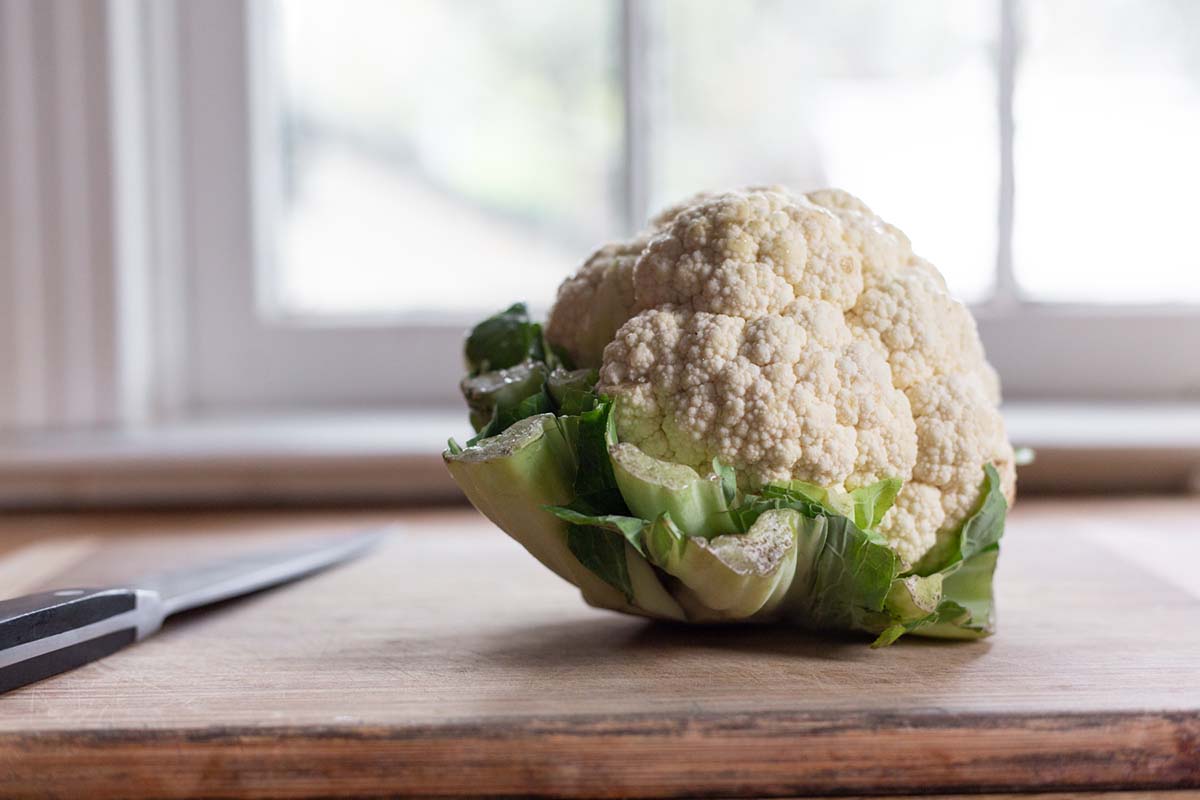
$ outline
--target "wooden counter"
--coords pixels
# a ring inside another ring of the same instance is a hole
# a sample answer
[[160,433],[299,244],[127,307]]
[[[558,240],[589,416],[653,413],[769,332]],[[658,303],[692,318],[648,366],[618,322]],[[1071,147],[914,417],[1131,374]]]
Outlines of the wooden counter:
[[168,563],[184,563],[281,540],[396,521],[400,528],[379,551],[360,561],[296,584],[179,618],[150,640],[88,667],[0,696],[0,796],[123,797],[326,797],[356,795],[778,796],[824,793],[1182,789],[1200,785],[1200,501],[1025,502],[1010,520],[998,577],[1000,633],[978,644],[910,640],[876,652],[857,638],[826,639],[784,629],[699,628],[654,624],[595,610],[473,511],[15,516],[0,518],[0,594],[13,596],[40,587],[105,582]]

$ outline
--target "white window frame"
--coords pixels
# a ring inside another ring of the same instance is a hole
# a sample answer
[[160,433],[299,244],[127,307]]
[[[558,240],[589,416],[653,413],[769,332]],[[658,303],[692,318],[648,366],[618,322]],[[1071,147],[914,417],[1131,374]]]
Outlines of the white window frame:
[[274,94],[268,90],[270,58],[252,59],[271,45],[262,36],[267,4],[221,1],[178,5],[182,150],[182,176],[188,244],[185,261],[191,291],[189,321],[190,407],[203,412],[212,411],[342,405],[416,405],[440,403],[453,393],[462,366],[457,358],[440,357],[459,348],[463,325],[413,317],[400,320],[354,320],[348,324],[284,317],[264,317],[258,302],[260,265],[273,262],[270,228],[274,221],[272,159],[252,157],[276,146],[270,131]]
[[[0,146],[9,168],[0,170],[0,207],[20,209],[0,238],[0,366],[19,379],[0,385],[0,425],[47,426],[180,418],[268,409],[432,406],[455,402],[461,336],[472,319],[412,315],[362,320],[266,318],[258,310],[255,283],[270,260],[271,186],[262,176],[273,166],[268,125],[273,99],[262,16],[267,6],[254,0],[112,0],[108,2],[0,0],[8,38],[25,44],[6,48],[0,100]],[[1001,19],[998,63],[1001,185],[996,292],[974,309],[990,359],[1001,372],[1008,400],[1191,400],[1200,394],[1200,306],[1107,306],[1033,302],[1021,296],[1013,278],[1010,249],[1013,205],[1011,96],[1019,46],[1019,0],[996,0]],[[647,179],[646,132],[652,120],[653,5],[642,0],[622,0],[622,58],[626,96],[625,192],[630,224],[644,217]],[[60,101],[44,121],[86,132],[41,142],[26,113],[38,97],[61,96],[48,75],[82,75],[100,101],[76,107]],[[86,312],[65,347],[59,342],[62,314]],[[58,159],[83,167],[77,172],[39,173],[35,167]],[[45,398],[58,392],[73,398],[46,414]],[[60,259],[38,247],[57,238],[64,242]],[[49,200],[32,210],[24,202],[31,188]],[[96,252],[85,266],[79,242],[89,241]],[[1138,354],[1114,364],[1109,353]],[[39,59],[52,59],[55,69],[47,73]]]
[[[195,320],[223,320],[193,329],[196,402],[206,407],[327,403],[394,404],[434,403],[452,400],[460,367],[456,354],[467,319],[437,320],[412,316],[339,325],[304,319],[263,320],[253,305],[254,264],[270,263],[269,230],[272,198],[260,195],[252,202],[252,187],[274,186],[267,180],[253,181],[255,153],[269,153],[273,145],[263,123],[273,112],[268,60],[261,36],[263,4],[224,2],[184,5],[181,29],[188,57],[183,70],[186,129],[191,132],[190,153],[194,266],[206,276],[199,281]],[[998,63],[1001,187],[996,286],[992,298],[974,308],[989,356],[1004,378],[1006,396],[1015,399],[1182,399],[1200,393],[1200,360],[1180,356],[1200,349],[1200,308],[1181,306],[1120,307],[1033,302],[1021,297],[1012,271],[1011,236],[1014,203],[1011,98],[1019,44],[1016,0],[999,0],[1001,19]],[[626,96],[626,201],[631,229],[646,213],[646,131],[653,111],[646,72],[655,33],[651,8],[641,0],[623,0],[622,55]],[[1111,353],[1140,353],[1135,362],[1112,364],[1107,357]],[[186,107],[203,97],[203,110],[188,117]],[[229,42],[226,49],[203,45],[204,40]],[[260,158],[261,166],[270,169],[271,158]]]

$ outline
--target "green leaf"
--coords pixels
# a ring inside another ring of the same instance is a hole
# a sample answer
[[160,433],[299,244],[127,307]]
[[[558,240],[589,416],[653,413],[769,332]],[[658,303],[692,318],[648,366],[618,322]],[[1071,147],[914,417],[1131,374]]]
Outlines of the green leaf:
[[453,437],[448,439],[447,446],[448,452],[452,455],[457,455],[463,452],[463,448],[459,445]]
[[728,512],[732,527],[737,532],[744,533],[750,529],[762,513],[775,509],[794,509],[809,519],[835,513],[821,503],[795,491],[774,485],[767,485],[761,495],[745,495],[741,504],[733,508]]
[[897,478],[888,478],[852,491],[847,494],[799,480],[772,482],[762,488],[758,497],[749,497],[746,506],[737,512],[752,524],[754,512],[772,508],[790,507],[799,510],[807,516],[846,516],[875,543],[886,544],[886,539],[873,532],[893,504],[903,482]]
[[468,447],[486,438],[498,435],[506,430],[516,422],[529,417],[552,411],[549,395],[543,390],[539,390],[537,393],[521,400],[513,406],[503,407],[498,405],[493,414],[491,421],[474,437],[468,441]]
[[548,396],[544,392],[533,395],[521,401],[512,412],[513,422],[536,414],[545,413],[551,410],[551,403]]
[[853,518],[856,526],[863,530],[875,530],[881,522],[884,516],[894,503],[903,483],[899,478],[889,478],[877,482],[869,486],[852,490],[849,494],[853,507]]
[[552,414],[523,419],[501,434],[455,453],[449,450],[442,456],[452,476],[472,504],[537,558],[565,579],[572,580],[570,567],[575,561],[567,550],[562,523],[540,510],[542,506],[570,503],[575,470],[574,455]]
[[843,502],[840,507],[835,501],[832,494],[829,490],[814,484],[797,480],[770,483],[762,488],[761,493],[765,498],[782,500],[793,503],[804,503],[819,506],[825,514],[844,514],[848,509]]
[[[953,639],[977,639],[989,635],[994,629],[993,577],[999,553],[998,544],[954,566],[942,582],[940,602],[932,613],[915,619],[895,619],[891,625],[883,630],[872,646],[877,647],[887,646],[904,634],[914,634],[927,637]],[[907,579],[929,580],[913,576]],[[940,573],[929,578],[941,578]]]
[[663,512],[657,519],[642,531],[646,557],[653,563],[657,565],[669,564],[681,557],[688,544],[688,537],[675,525],[667,512]]
[[525,303],[516,303],[505,310],[477,324],[467,336],[464,351],[469,370],[474,374],[512,367],[527,359],[545,361],[546,355],[540,325],[531,321]]
[[708,538],[734,531],[729,521],[726,494],[729,482],[733,480],[731,469],[725,478],[719,475],[702,476],[690,466],[656,459],[630,443],[612,443],[615,437],[609,435],[608,454],[617,485],[625,501],[634,514],[645,519],[655,519],[668,512],[674,524],[687,535]]
[[645,555],[643,533],[650,523],[640,518],[615,514],[595,514],[583,512],[569,506],[543,506],[545,510],[565,521],[574,525],[598,528],[620,534],[641,554]]
[[628,602],[634,602],[634,593],[626,560],[625,539],[604,529],[588,525],[569,524],[567,531],[567,544],[570,551],[581,564],[602,580],[623,593]]
[[911,575],[899,578],[892,582],[885,604],[885,608],[894,621],[907,623],[922,619],[936,611],[943,598],[943,577],[939,572],[927,577]]
[[806,615],[808,624],[821,629],[849,629],[862,627],[863,621],[869,614],[881,612],[899,568],[898,558],[891,549],[872,540],[849,519],[841,516],[827,516],[825,520],[826,529],[824,543],[815,563],[815,575]]
[[559,346],[550,344],[545,338],[543,328],[542,346],[544,354],[544,362],[553,370],[575,371],[575,367],[567,352]]
[[908,627],[904,624],[900,623],[894,623],[883,630],[875,640],[871,644],[871,648],[879,648],[891,645],[903,635],[909,631]]
[[476,431],[488,430],[487,436],[498,434],[514,421],[514,412],[522,402],[544,391],[549,370],[543,363],[529,360],[509,368],[468,376],[461,381],[460,388],[470,411],[470,421]]
[[612,401],[601,400],[595,408],[578,415],[578,428],[576,442],[578,469],[575,482],[576,495],[584,496],[618,489],[609,455],[607,442],[612,406]]
[[[544,506],[543,510],[567,522],[568,536],[574,535],[575,547],[584,555],[576,558],[584,574],[624,594],[626,603],[653,617],[681,620],[686,617],[677,602],[662,584],[659,575],[646,559],[645,533],[652,526],[646,521],[629,515],[618,492],[605,492],[585,498],[575,498],[568,506]],[[596,599],[601,599],[600,607],[614,607],[583,587],[585,596],[591,604]],[[611,509],[625,513],[602,513],[600,509]],[[625,542],[617,547],[612,541]]]
[[958,530],[941,542],[914,569],[915,575],[941,579],[941,600],[936,610],[925,617],[913,620],[898,619],[881,633],[874,646],[886,646],[905,633],[939,638],[974,639],[989,635],[994,629],[993,577],[999,554],[999,541],[1003,535],[1007,506],[1001,487],[999,475],[994,466],[986,464],[980,504]]
[[953,534],[945,537],[917,563],[913,570],[914,574],[927,575],[937,572],[944,572],[954,565],[986,549],[999,541],[1003,534],[1007,508],[1007,503],[1000,485],[999,473],[991,463],[984,466],[984,480],[982,485],[980,502],[976,509]]
[[555,405],[558,414],[567,416],[578,415],[594,409],[599,400],[594,390],[598,375],[596,369],[587,369],[571,371],[556,369],[547,378],[547,389]]
[[731,506],[735,503],[737,496],[737,488],[736,473],[732,466],[724,465],[716,456],[712,462],[713,473],[719,477],[726,504]]
[[999,544],[994,544],[959,564],[943,581],[943,603],[939,610],[939,618],[918,630],[922,635],[937,636],[943,638],[976,638],[987,635],[994,630],[995,618],[993,591],[993,580],[999,554]]
[[675,526],[669,514],[663,513],[645,533],[646,551],[650,562],[677,579],[674,594],[688,618],[694,621],[731,621],[752,618],[767,620],[774,619],[790,588],[797,570],[797,533],[802,518],[793,510],[766,511],[746,534],[722,534],[709,539],[698,536],[687,536]]
[[863,626],[867,629],[881,630],[872,647],[883,647],[891,644],[900,637],[934,621],[950,607],[943,600],[943,577],[939,572],[927,577],[912,575],[897,578],[893,581],[885,603],[885,614],[873,617]]
[[963,525],[960,548],[961,558],[965,560],[997,543],[1003,535],[1007,509],[1007,502],[1000,487],[1000,479],[997,471],[993,465],[989,463],[984,468],[985,474],[984,495],[982,504]]

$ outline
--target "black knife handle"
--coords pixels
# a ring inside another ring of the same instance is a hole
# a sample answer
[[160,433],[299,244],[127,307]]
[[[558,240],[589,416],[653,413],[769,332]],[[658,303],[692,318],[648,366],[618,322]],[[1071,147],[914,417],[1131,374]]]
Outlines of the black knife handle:
[[0,601],[0,693],[79,666],[110,654],[138,639],[138,593],[131,589],[64,589]]

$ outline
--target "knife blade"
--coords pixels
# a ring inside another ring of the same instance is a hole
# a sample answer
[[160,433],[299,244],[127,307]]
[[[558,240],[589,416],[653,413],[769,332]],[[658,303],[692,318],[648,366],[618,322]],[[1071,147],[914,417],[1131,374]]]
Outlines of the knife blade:
[[168,616],[293,581],[359,556],[375,546],[389,531],[382,529],[244,555],[192,567],[146,575],[123,586],[103,588],[66,588],[0,601],[0,693],[92,662],[157,632]]

